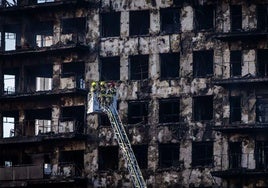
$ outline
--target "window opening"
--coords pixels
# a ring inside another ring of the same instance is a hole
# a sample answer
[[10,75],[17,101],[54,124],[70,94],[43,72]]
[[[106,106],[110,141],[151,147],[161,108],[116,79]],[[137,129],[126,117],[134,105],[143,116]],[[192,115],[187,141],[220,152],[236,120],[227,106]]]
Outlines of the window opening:
[[214,7],[211,5],[206,5],[202,6],[197,6],[195,9],[195,13],[196,29],[199,30],[212,30],[214,27]]
[[229,167],[230,169],[235,168],[241,168],[241,162],[242,152],[241,143],[239,142],[230,142],[229,145]]
[[230,120],[231,124],[233,122],[240,122],[241,120],[241,97],[239,96],[231,96],[230,99]]
[[256,144],[256,168],[259,169],[267,169],[268,167],[268,142],[266,141],[257,141]]
[[147,79],[148,77],[148,69],[149,63],[148,65],[149,57],[148,55],[139,55],[137,56],[131,56],[130,59],[130,79],[133,80],[140,80]]
[[132,145],[132,148],[135,156],[140,168],[143,169],[147,169],[148,165],[148,146],[146,145]]
[[84,33],[86,28],[86,19],[83,17],[79,18],[67,18],[62,20],[62,34],[79,33],[77,32],[81,33]]
[[1,0],[1,5],[6,7],[10,7],[17,6],[17,0]]
[[84,166],[84,151],[82,150],[74,150],[72,151],[61,151],[59,154],[59,170],[66,176],[81,176]]
[[199,97],[194,97],[193,101],[194,103],[194,120],[197,121],[208,120],[212,120],[213,118],[213,96],[197,96]]
[[16,33],[10,33],[6,32],[5,35],[5,51],[17,50],[16,49]]
[[146,124],[148,120],[148,102],[133,102],[133,101],[128,103],[128,123],[131,124],[136,124],[141,123]]
[[118,168],[119,159],[118,156],[118,147],[116,146],[108,146],[106,147],[99,147],[98,150],[98,169],[101,170],[117,170]]
[[242,29],[242,6],[240,5],[231,5],[230,9],[231,15],[231,31],[235,32],[236,31],[241,31]]
[[62,108],[61,119],[59,130],[59,132],[66,133],[70,132],[74,132],[83,133],[84,123],[85,107],[83,106],[72,106],[70,107],[64,107]]
[[108,117],[109,116],[103,113],[100,113],[98,117],[99,117],[99,126],[111,126],[111,123]]
[[6,74],[4,76],[4,94],[14,94],[16,90],[15,87],[16,89],[16,75],[12,75]]
[[180,153],[180,149],[179,144],[159,144],[159,167],[162,168],[179,167],[180,163],[179,158]]
[[43,3],[54,2],[54,0],[37,0],[37,3]]
[[113,37],[120,36],[120,12],[113,12],[109,13],[103,13],[101,16],[102,30],[102,37]]
[[62,72],[61,77],[64,78],[75,77],[76,83],[76,87],[82,89],[86,88],[85,87],[85,78],[84,80],[85,63],[83,62],[74,62],[70,63],[63,63],[62,66]]
[[268,123],[268,98],[263,97],[259,96],[261,97],[257,97],[256,106],[256,121],[259,123]]
[[52,90],[52,78],[40,77],[36,77],[36,91],[45,91]]
[[13,117],[3,117],[3,138],[7,138],[14,137],[15,135],[15,118]]
[[160,9],[161,21],[161,32],[164,34],[169,34],[178,33],[180,30],[180,20],[179,9],[170,8]]
[[211,141],[207,142],[193,142],[192,145],[192,165],[193,167],[202,166],[212,166],[213,164],[213,142],[209,142]]
[[159,122],[162,123],[179,122],[180,120],[180,103],[179,99],[161,99],[159,102]]
[[177,78],[179,77],[180,67],[180,54],[178,53],[167,53],[163,54],[160,54],[161,71],[161,79],[172,79]]
[[150,22],[150,15],[149,11],[145,10],[146,11],[130,11],[129,22],[129,34],[130,36],[137,35],[144,35],[149,34]]
[[193,54],[193,73],[194,77],[204,77],[213,75],[213,50],[207,50],[203,51],[194,51]]
[[268,4],[264,4],[262,5],[258,5],[257,8],[257,26],[258,30],[263,31],[267,31],[268,27]]
[[242,68],[241,64],[242,62],[242,56],[241,51],[232,51],[230,52],[230,56],[231,72],[231,76],[241,76],[241,72]]
[[102,58],[101,61],[101,71],[100,69],[101,75],[101,80],[107,81],[108,80],[120,80],[120,58],[118,57],[108,57],[106,58]]
[[259,50],[257,51],[257,55],[258,75],[262,77],[268,76],[268,50],[266,49],[262,49],[264,50]]
[[35,135],[41,134],[43,133],[47,133],[51,132],[51,120],[39,119],[35,119]]

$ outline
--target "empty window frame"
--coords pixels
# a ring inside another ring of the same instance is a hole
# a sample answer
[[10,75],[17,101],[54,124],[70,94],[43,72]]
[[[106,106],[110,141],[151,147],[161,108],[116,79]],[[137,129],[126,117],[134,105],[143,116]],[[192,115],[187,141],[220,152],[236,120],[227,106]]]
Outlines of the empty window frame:
[[143,11],[130,11],[129,14],[129,34],[130,36],[137,35],[144,35],[149,34],[150,22],[150,15],[149,10],[145,10]]
[[86,88],[85,87],[84,74],[85,76],[85,63],[83,62],[74,62],[70,63],[63,63],[62,65],[61,74],[61,78],[65,78],[74,77],[76,81],[76,87],[82,89]]
[[63,172],[64,173],[60,175],[70,176],[73,176],[78,177],[82,175],[82,172],[84,168],[84,150],[73,150],[71,151],[60,151],[59,156],[59,165]]
[[102,13],[101,16],[101,33],[102,37],[113,37],[120,36],[120,17],[121,13],[119,12],[111,12],[107,13]]
[[263,31],[267,31],[268,27],[268,4],[264,4],[262,5],[258,5],[257,8],[257,26],[258,30]]
[[194,120],[197,121],[201,121],[212,120],[213,118],[213,96],[211,95],[209,96],[198,96],[193,98],[194,105],[193,106]]
[[66,132],[66,133],[70,132],[74,132],[83,133],[84,126],[85,108],[84,106],[70,106],[68,107],[64,107],[62,108],[61,119],[60,127],[59,128],[60,132]]
[[148,102],[144,101],[129,101],[128,104],[128,124],[140,124],[138,123],[146,124],[148,120]]
[[213,164],[213,142],[209,141],[204,141],[206,142],[192,142],[192,167],[203,166],[212,166]]
[[110,80],[120,80],[120,57],[107,57],[105,58],[101,58],[101,64],[100,69],[101,77],[100,79],[105,81]]
[[86,21],[85,17],[79,17],[77,18],[70,18],[62,19],[62,34],[81,33],[85,33],[86,29]]
[[201,30],[213,30],[214,28],[214,6],[212,5],[204,5],[202,6],[197,6],[195,9],[195,21],[196,29],[200,31]]
[[1,0],[1,6],[8,7],[10,7],[17,6],[18,2],[17,4],[17,0]]
[[193,73],[194,77],[204,77],[213,75],[213,54],[214,56],[213,50],[204,50],[200,51],[194,51],[193,54]]
[[268,98],[264,96],[265,97],[259,96],[257,97],[256,106],[256,121],[259,123],[266,123],[264,124],[268,123]]
[[16,75],[4,74],[4,94],[14,94],[16,91]]
[[267,76],[268,76],[268,49],[260,49],[262,50],[257,50],[257,61],[258,75],[262,77]]
[[40,77],[36,77],[36,91],[45,91],[52,90],[52,78]]
[[242,29],[242,6],[240,5],[231,5],[230,7],[231,19],[230,17],[231,21],[231,31],[235,32],[236,31],[241,31]]
[[36,38],[36,45],[39,47],[48,47],[52,45],[53,43],[53,22],[49,22],[50,21],[46,22],[39,22],[34,24],[33,26],[33,30],[35,34]]
[[241,51],[237,50],[238,51],[230,51],[230,66],[231,76],[241,76],[242,64],[242,55]]
[[180,153],[180,147],[178,143],[174,144],[159,144],[159,160],[158,164],[160,168],[166,168],[175,167],[179,167],[180,163],[179,159]]
[[135,156],[140,168],[143,169],[147,169],[148,165],[148,146],[146,145],[133,145],[132,148]]
[[235,168],[239,168],[241,167],[241,163],[242,151],[241,142],[230,142],[229,145],[229,168],[231,169]]
[[35,122],[35,135],[41,134],[43,133],[47,133],[51,132],[51,120],[40,119],[36,119]]
[[257,141],[255,147],[257,148],[255,148],[256,164],[256,168],[259,169],[267,169],[268,167],[268,142],[266,141]]
[[3,50],[8,51],[16,50],[21,44],[20,38],[21,34],[20,35],[21,30],[21,26],[20,25],[16,25],[12,24],[14,25],[5,25],[4,28],[4,34],[3,32],[4,38],[4,43],[1,42],[1,43]]
[[118,154],[118,147],[116,146],[108,146],[106,147],[99,147],[98,150],[98,169],[101,170],[117,170],[118,168],[119,159]]
[[241,97],[239,96],[230,96],[230,123],[236,122],[240,122],[241,120],[241,110],[242,112],[241,105]]
[[14,137],[15,135],[15,117],[3,117],[3,138],[5,138]]
[[159,100],[159,123],[164,123],[179,122],[180,120],[180,101],[177,97],[177,99],[163,99]]
[[161,31],[164,35],[165,34],[179,33],[180,29],[180,18],[179,9],[175,8],[165,8],[160,10],[161,24]]
[[140,80],[147,79],[148,77],[148,70],[149,62],[148,64],[149,58],[149,56],[147,55],[139,55],[135,56],[130,56],[129,61],[130,59],[130,80]]
[[161,79],[172,79],[177,78],[179,77],[180,67],[180,54],[178,53],[163,53],[165,54],[160,54],[160,69]]

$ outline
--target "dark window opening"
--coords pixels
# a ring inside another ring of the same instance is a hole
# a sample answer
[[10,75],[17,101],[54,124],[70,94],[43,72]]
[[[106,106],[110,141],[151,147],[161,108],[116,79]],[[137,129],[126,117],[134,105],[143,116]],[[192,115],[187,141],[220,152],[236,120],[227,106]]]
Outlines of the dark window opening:
[[107,81],[108,80],[112,80],[117,81],[115,80],[120,80],[120,58],[118,57],[109,57],[105,58],[102,58],[101,61],[101,71],[100,69],[101,76],[101,80],[103,80]]
[[148,120],[148,102],[137,101],[135,102],[133,101],[128,103],[128,124],[136,124],[141,123],[146,124]]
[[25,90],[26,92],[30,92],[43,91],[52,90],[52,83],[53,69],[53,65],[51,64],[43,64],[41,65],[35,66],[31,66],[25,67]]
[[268,167],[268,142],[266,141],[257,141],[256,144],[255,154],[256,158],[256,168],[259,169],[267,169]]
[[242,29],[242,6],[240,5],[231,5],[230,9],[231,17],[231,31],[241,31]]
[[59,132],[74,132],[83,133],[84,125],[84,124],[85,106],[72,106],[70,107],[64,107],[62,108],[61,119],[59,130]]
[[16,136],[18,135],[17,131],[18,127],[17,126],[19,118],[19,115],[17,111],[10,111],[8,112],[3,112],[2,115],[2,122],[3,120],[2,129],[3,133],[2,131],[3,138],[7,138]]
[[162,123],[179,122],[180,120],[180,103],[179,99],[161,99],[159,102],[159,122]]
[[149,11],[145,10],[146,11],[130,11],[129,16],[129,34],[130,36],[137,35],[144,35],[149,34],[150,22],[150,15]]
[[17,69],[4,69],[3,72],[3,76],[4,86],[3,91],[5,95],[14,94],[18,91],[19,83],[18,85],[19,81],[19,70]]
[[211,5],[206,5],[202,6],[197,6],[195,10],[195,14],[196,28],[198,30],[212,30],[214,27],[214,7]]
[[268,49],[262,49],[264,50],[259,50],[257,51],[257,55],[258,75],[264,77],[264,76],[268,76]]
[[193,54],[193,73],[194,77],[204,77],[213,75],[213,50],[207,50],[203,51],[194,51]]
[[178,143],[176,144],[159,144],[159,167],[162,168],[179,167],[180,163],[179,157],[180,155],[180,148]]
[[101,113],[101,115],[100,113],[98,117],[99,119],[99,126],[111,126],[111,123],[109,119],[108,115],[104,114],[106,113]]
[[193,142],[192,145],[192,167],[201,166],[212,166],[213,164],[213,142],[211,142],[207,141],[209,142]]
[[231,76],[241,76],[241,72],[242,68],[241,64],[242,62],[242,56],[241,51],[230,51],[230,58],[231,72]]
[[173,4],[180,7],[184,5],[182,4],[187,1],[185,0],[173,0]]
[[101,14],[101,23],[102,23],[101,27],[101,31],[102,37],[111,37],[120,36],[120,12],[113,12],[111,13],[105,13]]
[[230,169],[237,168],[241,168],[241,162],[242,152],[241,143],[239,142],[230,142],[229,145],[229,167]]
[[161,79],[168,79],[177,78],[179,77],[180,67],[180,54],[178,53],[167,53],[163,54],[160,54],[161,71]]
[[137,56],[131,56],[130,59],[130,80],[140,80],[147,79],[148,77],[148,70],[149,62],[148,64],[149,58],[149,56],[147,55],[139,55]]
[[79,176],[81,177],[84,166],[84,151],[82,150],[77,150],[73,151],[61,151],[59,157],[59,166],[61,170],[62,170],[64,175]]
[[231,124],[233,122],[240,122],[241,120],[241,97],[239,96],[231,96],[230,99],[230,120]]
[[86,31],[86,19],[83,17],[79,18],[71,18],[63,19],[62,22],[62,34],[77,33],[79,32],[82,33]]
[[86,88],[85,87],[84,75],[85,70],[85,66],[84,62],[75,62],[71,63],[63,63],[62,66],[62,70],[61,77],[63,78],[74,77],[76,81],[76,87],[82,89]]
[[24,128],[21,133],[23,135],[28,136],[32,136],[45,133],[51,133],[52,131],[52,121],[51,123],[52,117],[52,112],[50,108],[46,108],[48,109],[44,109],[26,110],[25,113]]
[[193,101],[194,103],[194,120],[197,121],[208,120],[212,120],[213,118],[213,96],[197,96],[199,97],[194,97]]
[[119,160],[118,155],[118,147],[116,146],[110,146],[106,147],[99,147],[98,150],[98,169],[101,170],[117,170],[118,168],[118,164]]
[[132,145],[132,148],[137,161],[140,168],[141,169],[147,169],[148,165],[148,146],[146,145]]
[[257,97],[256,106],[256,121],[259,123],[268,123],[268,98],[262,97]]
[[170,8],[160,9],[161,21],[161,32],[164,34],[169,34],[178,33],[180,30],[180,20],[179,9]]
[[262,5],[258,5],[257,8],[257,26],[258,30],[263,31],[267,31],[268,29],[268,5],[266,4]]

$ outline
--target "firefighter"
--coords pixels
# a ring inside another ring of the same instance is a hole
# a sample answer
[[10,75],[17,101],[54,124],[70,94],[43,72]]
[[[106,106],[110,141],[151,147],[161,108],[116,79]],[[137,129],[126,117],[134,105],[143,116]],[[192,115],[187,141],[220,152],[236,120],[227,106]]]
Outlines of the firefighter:
[[106,91],[107,93],[106,83],[102,81],[101,83],[100,81],[100,86],[99,91],[100,89],[100,95],[99,93],[100,97],[100,103],[104,105],[105,105],[106,99]]
[[96,92],[97,90],[97,84],[94,80],[91,84],[91,92]]

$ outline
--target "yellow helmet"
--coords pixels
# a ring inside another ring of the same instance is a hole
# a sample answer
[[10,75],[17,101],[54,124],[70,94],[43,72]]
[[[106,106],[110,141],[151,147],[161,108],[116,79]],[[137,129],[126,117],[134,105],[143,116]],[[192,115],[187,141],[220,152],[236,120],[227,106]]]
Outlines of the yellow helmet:
[[100,86],[104,86],[105,84],[106,83],[102,81],[101,83],[100,81]]
[[94,87],[98,84],[97,83],[93,81],[91,84],[92,87]]

